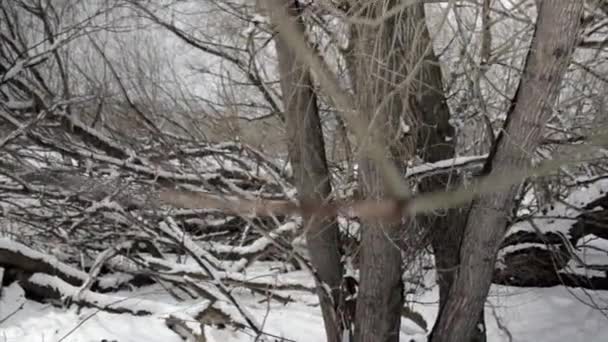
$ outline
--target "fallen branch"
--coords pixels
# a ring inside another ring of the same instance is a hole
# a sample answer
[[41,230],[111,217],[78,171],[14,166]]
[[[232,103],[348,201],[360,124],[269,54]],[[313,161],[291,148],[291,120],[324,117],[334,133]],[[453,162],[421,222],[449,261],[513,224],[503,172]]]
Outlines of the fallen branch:
[[[205,341],[203,326],[191,316],[178,310],[173,306],[144,299],[114,296],[87,291],[71,285],[57,277],[45,274],[37,273],[19,280],[19,283],[26,293],[33,294],[41,298],[65,301],[66,297],[74,299],[72,303],[84,307],[90,307],[113,313],[125,313],[139,316],[154,315],[165,316],[165,325],[182,337],[192,339],[187,341]],[[210,305],[208,301],[197,314],[203,313]]]
[[56,276],[69,284],[76,286],[81,286],[88,278],[88,274],[58,260],[54,257],[34,250],[13,240],[6,238],[0,238],[0,267],[11,267],[19,269],[28,273],[44,273]]
[[308,277],[304,279],[295,279],[291,276],[274,273],[248,276],[237,272],[218,272],[214,275],[218,278],[213,278],[202,272],[196,267],[179,264],[167,260],[151,257],[140,257],[135,259],[139,259],[147,270],[154,270],[160,276],[170,276],[176,278],[190,278],[199,281],[203,281],[212,282],[217,279],[221,280],[225,284],[231,286],[240,286],[253,289],[264,290],[284,290],[314,292],[315,288],[314,281]]

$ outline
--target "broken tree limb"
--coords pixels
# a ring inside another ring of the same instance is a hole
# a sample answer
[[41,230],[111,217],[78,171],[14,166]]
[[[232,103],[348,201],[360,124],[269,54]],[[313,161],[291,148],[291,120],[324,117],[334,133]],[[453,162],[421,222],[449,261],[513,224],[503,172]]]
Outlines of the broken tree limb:
[[81,271],[71,266],[60,261],[54,257],[34,250],[13,240],[6,238],[0,238],[0,267],[13,267],[29,273],[44,273],[57,276],[62,280],[74,286],[79,286],[83,284],[88,277],[87,273]]

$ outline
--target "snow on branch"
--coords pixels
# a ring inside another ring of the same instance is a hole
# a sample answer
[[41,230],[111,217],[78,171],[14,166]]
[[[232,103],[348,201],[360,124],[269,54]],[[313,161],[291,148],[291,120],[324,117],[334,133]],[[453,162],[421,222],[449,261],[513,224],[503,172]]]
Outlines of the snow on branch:
[[66,282],[73,285],[79,286],[88,279],[87,273],[81,271],[71,266],[60,261],[54,257],[34,250],[13,240],[6,238],[0,238],[0,265],[6,267],[15,267],[31,273],[40,272],[56,275],[61,279]]
[[432,163],[427,163],[408,168],[406,175],[406,178],[419,177],[428,177],[439,173],[468,168],[481,168],[487,157],[487,153],[483,155],[471,156],[466,156],[443,160]]
[[[81,306],[94,308],[113,313],[125,313],[139,316],[146,315],[156,315],[165,319],[165,324],[181,336],[185,335],[198,337],[204,334],[203,324],[197,322],[193,315],[187,312],[190,311],[197,315],[208,309],[212,303],[202,300],[194,309],[185,310],[175,306],[141,298],[116,296],[96,293],[91,291],[85,291],[69,284],[57,277],[46,274],[36,273],[26,279],[21,279],[20,284],[26,291],[48,299],[60,300],[64,302],[74,299],[72,303]],[[199,340],[205,341],[204,337]]]

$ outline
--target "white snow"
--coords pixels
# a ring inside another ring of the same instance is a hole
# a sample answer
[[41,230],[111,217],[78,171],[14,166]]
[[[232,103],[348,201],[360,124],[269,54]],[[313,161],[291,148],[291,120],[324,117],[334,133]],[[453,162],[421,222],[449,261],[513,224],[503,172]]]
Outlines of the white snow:
[[553,209],[547,212],[547,214],[540,217],[532,218],[533,223],[526,221],[519,222],[510,228],[509,235],[519,231],[530,231],[534,232],[537,229],[543,232],[551,232],[560,233],[567,237],[569,236],[569,230],[575,222],[577,216],[583,213],[581,209],[589,203],[602,196],[608,193],[608,179],[600,179],[591,186],[578,189],[568,196],[563,203],[556,203]]
[[505,255],[515,252],[522,249],[532,248],[532,247],[541,249],[545,250],[547,249],[547,245],[543,243],[517,243],[519,244],[510,245],[500,249],[499,253],[498,254],[498,260],[502,259]]
[[7,100],[9,101],[4,102],[4,105],[9,108],[15,110],[26,109],[32,107],[34,103],[30,100],[26,101],[22,101],[11,99]]
[[101,288],[113,288],[120,284],[125,283],[129,281],[134,278],[132,275],[124,273],[114,273],[116,274],[109,275],[105,275],[98,278],[98,286]]
[[576,246],[572,249],[573,253],[573,257],[569,262],[566,268],[567,272],[581,275],[589,277],[606,277],[608,269],[608,241],[591,234],[582,238],[578,241]]
[[[88,291],[83,291],[79,297],[83,300],[94,304],[100,307],[105,307],[110,308],[118,306],[123,307],[127,307],[135,312],[143,310],[152,313],[163,314],[172,312],[172,307],[164,303],[136,298],[114,296],[96,293]],[[80,288],[72,286],[57,277],[39,273],[36,273],[28,279],[33,283],[56,289],[67,296],[71,296],[75,298],[79,294]]]
[[[596,305],[605,307],[608,300],[608,292],[596,291],[586,293],[582,290],[559,287],[536,289],[493,286],[486,307],[486,327],[489,341],[494,342],[508,341],[507,335],[498,328],[497,318],[513,337],[513,341],[583,341],[596,342],[605,341],[608,334],[608,322],[604,312],[590,305],[592,300]],[[63,341],[84,342],[103,340],[163,342],[182,341],[179,337],[164,325],[164,315],[136,316],[125,314],[112,314],[85,308],[79,314],[75,308],[63,310],[24,299],[22,290],[17,284],[4,288],[0,306],[0,342],[23,342],[59,341],[62,336],[70,335]],[[325,340],[319,306],[309,304],[314,301],[314,295],[300,293],[292,297],[299,301],[285,305],[273,301],[269,303],[262,301],[263,297],[235,291],[239,301],[247,306],[248,312],[260,321],[264,332],[300,342],[320,342]],[[157,301],[159,307],[172,308],[176,311],[186,312],[189,305],[196,306],[196,301],[176,304],[161,288],[153,287],[122,295],[129,297],[131,301]],[[236,331],[232,328],[205,327],[205,331],[209,340],[231,342],[254,341],[251,331]],[[437,310],[437,288],[415,299],[412,308],[423,316],[431,329]],[[404,320],[402,326],[401,341],[426,341],[426,337],[414,323]]]
[[246,246],[234,246],[211,242],[200,242],[204,245],[215,252],[226,253],[246,254],[260,252],[272,243],[273,239],[277,237],[282,233],[287,232],[295,232],[299,226],[298,222],[290,221],[278,227],[275,231],[268,233],[268,237],[262,236],[252,243]]
[[268,18],[265,16],[256,13],[251,19],[252,22],[261,23],[266,23],[268,22]]
[[411,127],[407,124],[406,124],[404,119],[402,118],[404,117],[400,117],[400,125],[401,133],[406,134],[410,133]]
[[0,249],[9,250],[29,257],[36,260],[40,260],[45,262],[51,265],[65,274],[81,280],[85,281],[88,277],[87,273],[83,272],[72,267],[62,262],[51,256],[39,252],[22,245],[16,243],[10,239],[6,238],[0,238]]
[[476,165],[482,165],[488,155],[478,155],[476,156],[470,156],[458,157],[451,159],[442,160],[434,163],[426,163],[414,166],[415,167],[408,168],[406,175],[407,178],[426,173],[432,173],[438,171],[465,166],[469,164]]
[[[18,285],[14,284],[9,287],[3,289],[3,295],[0,301],[0,341],[7,342],[35,342],[50,341],[79,342],[100,341],[104,339],[111,341],[130,342],[151,341],[182,342],[181,338],[167,328],[164,324],[164,318],[153,316],[135,316],[124,314],[113,314],[93,309],[84,309],[79,314],[75,308],[64,310],[52,307],[51,305],[25,300],[23,291]],[[15,314],[2,323],[5,318],[14,312]],[[17,309],[23,304],[22,310]]]

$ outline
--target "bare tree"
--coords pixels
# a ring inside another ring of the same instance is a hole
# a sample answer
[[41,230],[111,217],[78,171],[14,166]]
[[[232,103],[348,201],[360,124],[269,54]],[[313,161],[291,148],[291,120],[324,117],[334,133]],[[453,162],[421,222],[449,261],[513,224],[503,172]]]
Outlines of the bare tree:
[[[583,2],[563,1],[541,1],[538,10],[538,17],[532,44],[527,57],[523,75],[502,133],[494,144],[492,151],[485,166],[485,172],[491,175],[505,174],[514,169],[525,169],[530,167],[530,157],[540,142],[544,126],[551,115],[551,107],[557,95],[559,86],[566,70],[578,36]],[[474,201],[468,216],[463,240],[460,252],[460,264],[447,301],[440,313],[431,337],[431,341],[470,341],[478,321],[469,317],[470,313],[480,312],[484,305],[492,280],[497,252],[506,230],[520,186],[514,185],[504,192],[481,196]]]
[[[418,124],[413,85],[407,78],[417,63],[408,58],[413,38],[419,31],[419,26],[407,19],[410,13],[402,10],[398,15],[387,19],[377,27],[365,24],[352,24],[351,29],[350,65],[354,88],[357,96],[361,119],[369,128],[369,136],[386,148],[384,152],[404,173],[406,162],[414,157]],[[355,335],[357,341],[398,341],[401,321],[401,311],[404,303],[402,273],[402,247],[403,227],[412,227],[413,220],[408,219],[398,224],[385,224],[377,222],[365,222],[361,234],[360,288],[358,293]],[[367,197],[399,196],[383,177],[381,166],[369,159],[364,158],[359,161],[359,179],[362,194]],[[349,12],[371,21],[381,19],[399,4],[395,1],[356,1]]]
[[[457,140],[455,129],[450,123],[451,116],[447,103],[440,62],[432,48],[433,44],[428,30],[424,5],[419,3],[406,8],[402,20],[406,24],[417,29],[406,31],[402,39],[406,46],[413,47],[402,57],[405,64],[421,63],[420,67],[414,70],[412,93],[413,100],[418,104],[416,116],[419,120],[417,147],[417,155],[425,162],[431,163],[454,158]],[[440,311],[449,298],[449,290],[453,282],[455,271],[459,264],[459,247],[462,239],[464,219],[467,213],[461,208],[446,208],[437,210],[431,214],[418,216],[419,223],[426,236],[430,237],[436,266]],[[460,177],[452,168],[420,180],[419,187],[421,192],[445,191],[454,187]],[[426,245],[424,240],[417,245],[410,248],[422,248]],[[485,335],[482,331],[474,340],[481,341]],[[480,324],[483,324],[483,309],[480,313]]]
[[[580,5],[560,0],[543,1],[537,24],[530,17],[534,1],[523,0],[513,6],[504,1],[461,2],[370,0],[304,2],[297,0],[269,1],[282,6],[269,21],[251,2],[167,0],[161,3],[123,0],[104,3],[70,0],[17,0],[0,4],[0,181],[3,219],[18,227],[7,236],[44,252],[57,246],[65,250],[60,268],[36,252],[0,239],[0,270],[25,272],[20,282],[27,293],[43,298],[74,297],[79,304],[92,305],[76,294],[109,290],[97,278],[106,272],[122,272],[167,285],[172,295],[226,300],[234,310],[225,322],[263,336],[264,328],[242,308],[231,286],[241,286],[285,303],[292,301],[279,291],[294,290],[318,294],[328,341],[398,341],[404,308],[404,279],[417,270],[412,257],[429,256],[423,247],[432,244],[440,297],[440,315],[431,338],[440,341],[480,341],[485,338],[484,305],[491,282],[514,285],[495,269],[496,252],[523,196],[538,180],[512,186],[512,172],[520,180],[531,176],[530,161],[549,158],[591,137],[589,126],[601,124],[606,92],[605,64],[600,57],[605,46],[605,15],[600,11],[582,19],[582,38],[575,42]],[[243,140],[209,145],[210,130],[225,131],[221,139],[236,140],[232,132],[257,126],[254,121],[273,117],[269,134],[287,141],[293,175]],[[313,269],[311,278],[296,284],[247,280],[234,276],[256,262],[289,261],[295,268]],[[337,217],[362,228],[348,238],[361,252],[360,262],[353,262],[360,293],[345,298],[344,254]],[[195,56],[190,70],[206,81],[199,97],[177,76],[180,62],[171,63],[172,52],[155,47],[159,33]],[[344,172],[344,161],[326,152],[337,128],[358,160],[358,182]],[[605,175],[605,152],[598,153],[604,160],[565,170],[547,180],[547,188],[558,182],[578,185],[579,174]],[[469,175],[454,168],[480,168],[490,149],[485,176],[468,189],[466,181],[453,193],[448,191]],[[66,293],[50,292],[40,274],[56,274],[72,287],[60,286]],[[295,242],[304,223],[309,256],[298,255]],[[172,255],[192,257],[200,268],[179,268]],[[581,48],[567,78],[560,85],[574,44]],[[129,265],[117,265],[114,256],[129,256]],[[527,34],[536,32],[526,60]],[[550,188],[544,198],[563,190]],[[430,33],[438,21],[440,34]],[[605,1],[587,1],[603,8]],[[350,196],[358,184],[361,195]],[[506,120],[501,135],[494,132]],[[285,35],[280,26],[294,29]],[[509,95],[520,84],[514,99]]]
[[[281,86],[286,120],[289,157],[295,174],[295,184],[298,191],[298,198],[301,203],[321,203],[327,201],[332,191],[325,153],[325,145],[318,109],[317,100],[308,66],[300,61],[293,50],[285,41],[283,36],[277,35],[275,39],[281,77]],[[308,215],[304,217],[307,242],[312,264],[318,276],[317,292],[319,297],[328,341],[334,342],[343,341],[343,334],[347,334],[351,324],[345,320],[343,309],[343,299],[341,295],[342,269],[339,247],[338,227],[334,217],[317,217]],[[297,0],[286,0],[287,12],[303,35],[305,27],[301,18],[302,10]]]

